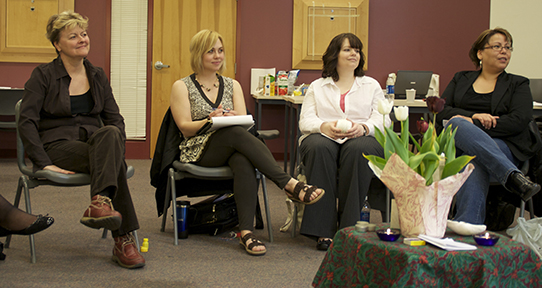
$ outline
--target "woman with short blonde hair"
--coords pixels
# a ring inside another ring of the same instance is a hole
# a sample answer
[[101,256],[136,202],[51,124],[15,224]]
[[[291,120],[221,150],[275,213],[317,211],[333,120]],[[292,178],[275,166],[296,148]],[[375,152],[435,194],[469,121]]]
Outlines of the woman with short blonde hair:
[[241,126],[230,126],[209,132],[205,130],[213,117],[229,117],[247,114],[242,88],[237,80],[220,75],[224,68],[225,52],[222,37],[216,31],[202,30],[193,37],[190,44],[191,65],[195,73],[176,81],[173,85],[170,99],[171,113],[176,124],[181,133],[182,140],[180,146],[180,162],[195,163],[204,167],[229,166],[233,172],[233,189],[239,217],[239,228],[241,232],[241,243],[249,255],[263,255],[267,251],[264,243],[252,233],[258,193],[255,167],[280,187],[285,189],[288,196],[294,201],[313,204],[323,196],[324,191],[296,180],[282,170],[275,160],[265,144]]
[[34,69],[30,78],[26,83],[22,100],[18,127],[24,147],[36,170],[42,169],[65,174],[72,174],[76,172],[90,174],[90,194],[91,202],[80,221],[84,225],[96,229],[105,228],[111,230],[114,238],[113,260],[123,267],[128,268],[144,267],[145,261],[139,252],[131,232],[140,229],[126,179],[126,165],[124,157],[126,136],[124,120],[113,95],[109,81],[103,69],[94,66],[86,59],[90,50],[90,39],[87,32],[88,20],[77,13],[69,11],[51,16],[47,24],[47,36],[59,56],[50,63],[40,65]]

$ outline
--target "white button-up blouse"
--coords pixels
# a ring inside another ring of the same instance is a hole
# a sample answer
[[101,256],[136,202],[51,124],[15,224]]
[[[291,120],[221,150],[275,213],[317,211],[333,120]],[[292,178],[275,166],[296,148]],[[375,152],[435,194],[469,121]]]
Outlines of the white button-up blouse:
[[[310,134],[315,133],[320,133],[320,126],[325,122],[330,122],[345,118],[351,119],[354,123],[365,124],[369,129],[369,135],[374,136],[375,126],[384,131],[383,123],[384,119],[383,115],[378,112],[378,102],[384,99],[384,95],[379,83],[373,78],[366,76],[356,78],[350,90],[345,97],[345,113],[340,107],[340,90],[331,77],[316,79],[309,87],[303,102],[300,116],[299,127],[302,134],[301,141]],[[385,118],[386,126],[392,125],[388,114]]]

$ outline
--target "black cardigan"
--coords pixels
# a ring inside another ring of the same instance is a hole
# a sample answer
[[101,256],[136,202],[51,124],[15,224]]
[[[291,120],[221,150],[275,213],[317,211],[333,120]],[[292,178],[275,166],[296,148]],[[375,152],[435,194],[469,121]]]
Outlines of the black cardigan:
[[174,160],[179,159],[180,152],[179,145],[181,141],[180,132],[172,116],[170,109],[168,109],[163,119],[159,132],[154,155],[151,166],[150,173],[151,185],[156,188],[155,196],[157,205],[158,217],[162,214],[164,205],[167,182],[168,171]]
[[[522,161],[524,161],[532,157],[538,150],[535,139],[532,138],[528,128],[529,121],[532,119],[533,111],[532,98],[528,79],[519,75],[509,74],[503,71],[498,77],[492,96],[491,103],[491,115],[498,116],[496,128],[486,129],[482,126],[480,121],[473,119],[473,123],[493,138],[498,138],[503,140],[507,145],[515,157]],[[480,71],[463,71],[457,73],[448,85],[441,97],[446,99],[446,104],[444,110],[437,114],[437,122],[442,124],[442,120],[451,118],[456,115],[460,115],[471,117],[478,112],[470,110],[466,107],[462,106],[462,100],[468,90],[472,85],[480,74]]]

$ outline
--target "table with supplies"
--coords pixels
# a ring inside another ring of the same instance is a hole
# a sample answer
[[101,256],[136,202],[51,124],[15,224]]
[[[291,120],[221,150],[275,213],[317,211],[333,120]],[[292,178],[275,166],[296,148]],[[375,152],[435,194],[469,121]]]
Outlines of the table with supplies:
[[284,170],[287,171],[287,160],[289,154],[289,159],[290,167],[289,169],[290,175],[295,176],[295,166],[299,161],[299,155],[297,150],[298,140],[300,136],[300,132],[298,128],[299,118],[303,101],[305,96],[283,96],[285,103],[285,127],[287,127],[285,135],[285,153]]
[[[312,283],[313,287],[542,287],[542,262],[530,247],[502,235],[496,245],[491,247],[477,246],[477,250],[467,251],[447,251],[428,244],[424,246],[411,246],[404,244],[402,235],[396,242],[389,242],[381,241],[375,232],[358,232],[352,227],[347,227],[337,232],[329,249]],[[476,245],[471,236],[460,236],[448,230],[445,236],[464,243]],[[390,224],[378,224],[376,229],[385,228]]]
[[261,121],[262,109],[262,105],[284,105],[285,103],[284,99],[280,96],[266,96],[259,94],[252,94],[252,96],[255,102],[255,117],[257,130],[261,130]]

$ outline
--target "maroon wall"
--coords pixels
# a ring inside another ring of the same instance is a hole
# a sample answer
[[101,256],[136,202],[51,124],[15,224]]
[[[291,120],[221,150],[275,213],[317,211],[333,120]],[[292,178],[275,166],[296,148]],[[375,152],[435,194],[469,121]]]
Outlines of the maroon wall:
[[[467,55],[470,46],[480,32],[489,27],[490,0],[481,1],[461,0],[456,1],[400,0],[372,0],[369,4],[369,38],[367,75],[373,77],[383,85],[388,73],[400,70],[430,70],[440,75],[440,90],[442,92],[456,71],[474,69]],[[242,85],[249,109],[254,111],[254,104],[250,94],[250,69],[254,67],[263,68],[275,67],[279,70],[291,70],[292,25],[293,5],[291,0],[260,1],[247,1],[239,0],[238,5],[238,54],[237,79]],[[284,109],[276,105],[266,105],[263,109],[262,129],[280,129],[282,138],[267,142],[277,159],[283,151]],[[320,77],[320,71],[301,70],[297,84],[308,83]]]
[[[368,75],[373,77],[383,84],[388,73],[400,70],[431,70],[441,75],[440,91],[443,91],[455,72],[473,68],[467,56],[468,49],[479,33],[489,27],[490,0],[473,1],[469,0],[445,1],[411,0],[372,0],[369,6],[369,20]],[[250,94],[250,69],[254,67],[275,67],[279,70],[291,70],[292,24],[293,0],[238,0],[237,77],[244,90],[248,108],[254,113],[254,104]],[[103,68],[108,74],[110,65],[110,0],[97,0],[93,1],[75,0],[75,11],[87,16],[90,20],[89,32],[92,46],[89,58],[92,63]],[[0,63],[0,86],[23,87],[32,70],[38,64],[18,63]],[[284,108],[279,106],[269,105],[264,107],[262,128],[278,128],[284,136]],[[127,158],[148,158],[148,139],[147,142],[133,142],[127,144]],[[13,134],[0,133],[0,157],[12,156],[14,147]],[[297,84],[308,83],[320,77],[320,71],[302,70]],[[282,138],[268,142],[271,150],[278,159],[282,158],[283,140]],[[149,0],[151,8],[153,0]]]

